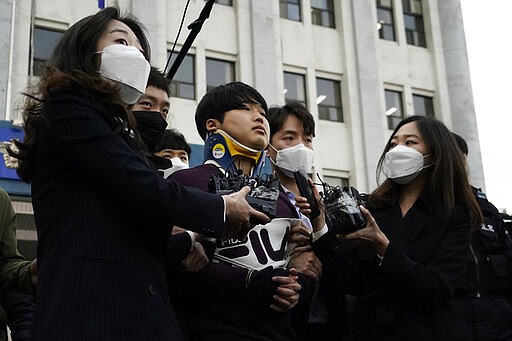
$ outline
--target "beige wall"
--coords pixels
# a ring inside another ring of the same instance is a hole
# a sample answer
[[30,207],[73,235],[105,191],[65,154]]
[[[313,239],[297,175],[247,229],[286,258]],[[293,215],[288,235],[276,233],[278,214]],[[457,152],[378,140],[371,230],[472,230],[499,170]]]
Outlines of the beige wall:
[[[351,184],[363,191],[369,191],[375,187],[375,166],[383,146],[390,133],[386,126],[385,109],[383,89],[385,85],[397,86],[403,92],[405,113],[413,114],[412,93],[434,96],[436,117],[468,138],[472,152],[470,161],[473,183],[483,184],[483,175],[463,31],[458,0],[430,0],[424,4],[428,49],[406,45],[401,11],[401,1],[394,0],[397,42],[379,40],[376,25],[375,0],[335,0],[336,29],[311,25],[309,0],[302,0],[302,23],[280,19],[278,0],[234,0],[234,7],[216,5],[191,49],[196,57],[196,93],[198,100],[205,92],[205,57],[214,57],[235,61],[237,79],[255,86],[271,104],[284,104],[282,70],[297,70],[306,76],[308,103],[315,103],[316,95],[315,77],[320,76],[340,80],[342,84],[342,95],[345,123],[318,121],[316,144],[315,169],[321,174],[348,176]],[[8,63],[0,62],[0,81],[1,113],[5,114],[6,83],[11,83],[11,113],[15,115],[20,96],[30,81],[28,76],[30,43],[31,17],[39,24],[55,28],[65,28],[85,16],[97,12],[97,2],[77,0],[9,0],[1,5],[0,28],[9,28],[11,23],[10,11],[12,3],[16,5],[14,45],[11,77],[6,81]],[[174,41],[186,0],[118,0],[121,10],[133,12],[147,27],[153,52],[152,62],[162,69],[166,61],[166,51]],[[196,132],[193,116],[198,101],[172,98],[170,125],[182,131],[191,143],[201,144],[202,140]],[[183,43],[189,32],[186,26],[197,17],[204,4],[204,0],[191,0],[179,43]],[[0,39],[0,50],[9,51],[9,37]],[[311,112],[318,118],[317,107],[310,105]]]

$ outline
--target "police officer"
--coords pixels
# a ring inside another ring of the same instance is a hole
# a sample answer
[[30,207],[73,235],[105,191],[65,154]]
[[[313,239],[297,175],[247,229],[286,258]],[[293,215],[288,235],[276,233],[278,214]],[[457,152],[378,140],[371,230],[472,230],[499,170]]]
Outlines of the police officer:
[[[506,296],[510,297],[510,292],[512,288],[512,242],[505,229],[503,220],[495,206],[487,200],[485,193],[478,188],[472,187],[475,196],[483,214],[484,222],[479,230],[472,231],[471,238],[470,252],[466,277],[466,282],[455,293],[454,307],[458,313],[466,322],[472,336],[472,340],[512,340],[512,307]],[[464,139],[455,133],[454,136],[461,151],[467,156],[468,148]]]

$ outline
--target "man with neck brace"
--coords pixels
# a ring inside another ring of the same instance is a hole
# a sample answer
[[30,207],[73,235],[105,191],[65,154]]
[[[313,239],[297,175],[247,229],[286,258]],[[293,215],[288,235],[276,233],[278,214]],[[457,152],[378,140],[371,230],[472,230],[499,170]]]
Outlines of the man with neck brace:
[[[295,249],[290,261],[290,266],[294,266],[298,271],[310,277],[316,281],[313,295],[310,300],[292,311],[291,321],[297,335],[297,340],[322,340],[341,339],[343,330],[343,315],[344,307],[343,298],[339,291],[340,285],[332,278],[337,278],[341,270],[339,264],[335,263],[333,254],[337,244],[334,235],[328,231],[325,221],[325,213],[319,201],[318,191],[314,190],[320,213],[310,220],[311,214],[310,204],[301,194],[293,173],[298,172],[305,174],[312,169],[314,153],[313,148],[313,139],[315,135],[315,124],[314,119],[310,112],[300,103],[290,103],[280,107],[272,107],[268,117],[270,128],[270,142],[267,148],[267,153],[272,163],[272,167],[289,199],[296,207],[304,224],[296,227],[292,232],[296,239],[311,232],[312,238],[305,241],[297,240],[302,246]],[[322,277],[324,271],[330,272]],[[323,260],[327,269],[323,269]]]
[[[214,259],[203,270],[193,274],[185,274],[185,290],[182,296],[185,301],[176,303],[186,311],[189,326],[185,332],[193,340],[294,340],[295,336],[291,328],[287,311],[296,305],[301,287],[296,269],[286,269],[288,251],[287,232],[295,225],[300,223],[297,212],[284,193],[280,192],[277,201],[275,218],[270,224],[254,226],[247,240],[231,240],[215,243]],[[209,191],[208,185],[213,176],[236,173],[251,177],[259,175],[263,166],[269,135],[269,129],[266,117],[268,110],[265,100],[255,89],[241,82],[234,82],[217,87],[206,94],[200,102],[196,111],[196,124],[198,132],[205,141],[205,161],[203,165],[174,173],[170,180]]]

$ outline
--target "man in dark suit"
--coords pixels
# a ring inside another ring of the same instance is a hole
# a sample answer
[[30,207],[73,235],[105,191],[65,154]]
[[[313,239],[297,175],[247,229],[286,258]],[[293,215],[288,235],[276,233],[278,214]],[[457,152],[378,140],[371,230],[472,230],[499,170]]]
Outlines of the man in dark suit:
[[[289,324],[287,311],[297,303],[301,287],[298,282],[296,269],[286,269],[286,230],[292,222],[297,223],[298,214],[284,193],[275,188],[276,198],[275,221],[286,222],[282,227],[273,225],[257,226],[251,231],[248,239],[234,239],[219,241],[215,244],[205,242],[206,249],[215,250],[215,260],[197,273],[184,276],[185,284],[181,301],[177,304],[183,311],[187,324],[185,328],[192,340],[294,340],[295,336]],[[253,177],[260,174],[265,155],[264,150],[268,142],[269,130],[266,115],[268,111],[265,100],[255,89],[243,83],[236,82],[222,85],[208,92],[199,103],[196,112],[196,125],[199,133],[205,141],[205,164],[191,169],[178,171],[170,176],[171,180],[207,191],[213,189],[213,178],[225,178],[223,174]],[[278,234],[275,239],[270,236]]]

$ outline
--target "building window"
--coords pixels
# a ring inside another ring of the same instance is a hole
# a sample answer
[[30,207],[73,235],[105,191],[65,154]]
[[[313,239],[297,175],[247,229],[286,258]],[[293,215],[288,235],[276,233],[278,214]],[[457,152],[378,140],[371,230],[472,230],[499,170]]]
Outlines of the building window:
[[402,92],[398,91],[391,90],[385,89],[385,97],[386,109],[385,113],[387,117],[388,129],[393,130],[399,122],[403,119],[404,115],[403,107]]
[[217,59],[206,58],[206,81],[207,87],[206,91],[209,91],[218,86],[224,84],[235,81],[235,66],[233,62],[226,61]]
[[45,70],[47,63],[51,56],[55,47],[62,36],[64,32],[41,27],[34,27],[33,38],[33,52],[32,56],[33,60],[32,67],[32,76],[42,76]]
[[334,28],[335,24],[334,9],[333,0],[311,0],[311,7],[312,23],[315,25]]
[[[190,99],[195,99],[195,70],[194,55],[186,55],[183,60],[171,82],[171,96],[176,97]],[[178,52],[174,52],[172,56],[169,65],[172,65],[178,54]]]
[[228,6],[232,6],[232,0],[215,0],[215,3]]
[[296,21],[301,21],[301,5],[300,0],[280,0],[280,14],[281,18],[283,18]]
[[413,94],[414,111],[416,115],[421,115],[434,117],[434,113],[433,98],[428,96]]
[[305,76],[301,74],[286,72],[284,72],[284,95],[286,103],[293,102],[298,102],[302,104],[307,107],[306,93],[306,89]]
[[386,40],[396,41],[394,24],[393,7],[392,0],[377,0],[377,12],[378,22],[379,38]]
[[333,186],[338,186],[342,188],[345,187],[349,187],[349,179],[347,178],[331,176],[325,176],[324,174],[322,181],[327,183],[329,185],[335,187]]
[[402,0],[404,19],[404,23],[407,43],[411,45],[426,47],[426,43],[424,25],[422,10],[422,5],[421,0]]
[[343,117],[341,97],[341,85],[339,81],[337,81],[321,78],[316,78],[317,88],[317,94],[318,96],[316,101],[318,106],[319,119],[334,121],[339,122],[343,122]]

